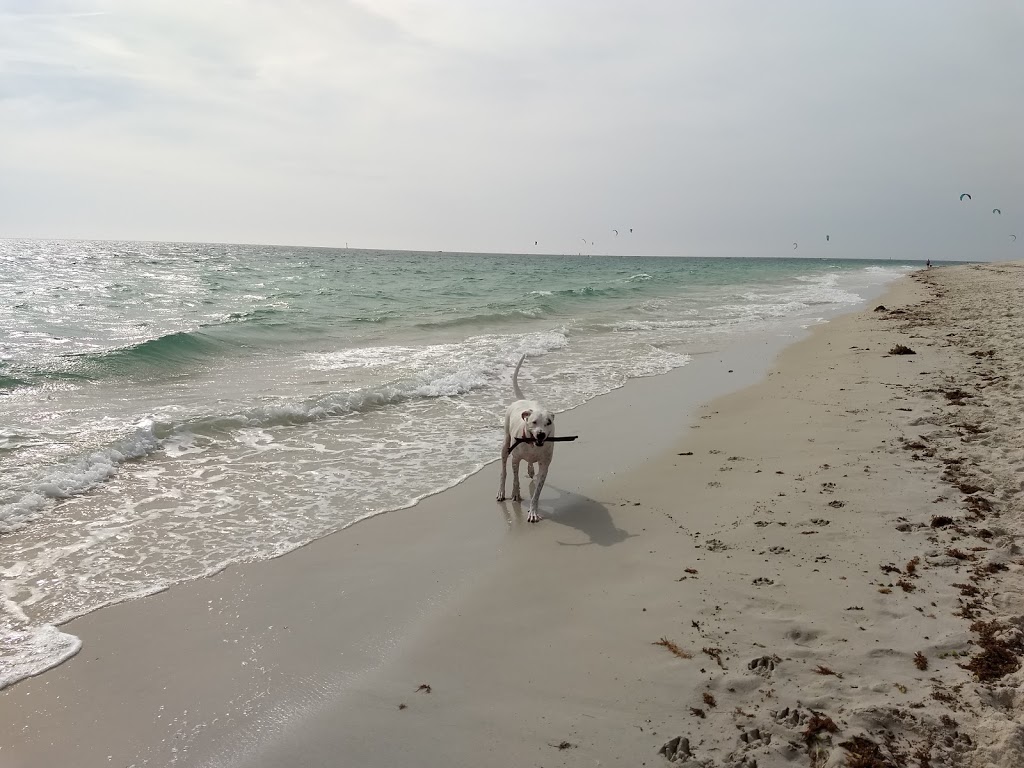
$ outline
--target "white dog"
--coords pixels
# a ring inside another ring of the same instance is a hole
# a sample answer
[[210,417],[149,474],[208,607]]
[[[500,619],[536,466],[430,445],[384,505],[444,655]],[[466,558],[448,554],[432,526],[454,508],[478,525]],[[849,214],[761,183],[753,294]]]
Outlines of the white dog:
[[[538,511],[538,503],[553,456],[554,444],[550,439],[555,436],[554,414],[536,401],[526,399],[518,385],[518,373],[525,358],[523,354],[516,367],[512,379],[514,393],[518,400],[510,405],[506,411],[504,438],[501,449],[501,470],[497,501],[505,501],[505,495],[507,462],[511,455],[513,466],[512,501],[521,501],[519,466],[521,461],[526,461],[528,476],[534,477],[534,463],[537,467],[534,487],[527,518],[528,522],[537,522],[540,518]],[[526,441],[512,447],[517,440]]]

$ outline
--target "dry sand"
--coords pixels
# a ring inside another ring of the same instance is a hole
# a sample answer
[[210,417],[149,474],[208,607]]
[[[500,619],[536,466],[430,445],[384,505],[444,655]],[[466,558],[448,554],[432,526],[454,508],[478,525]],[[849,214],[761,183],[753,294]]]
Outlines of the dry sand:
[[[63,666],[0,693],[0,765],[433,766],[685,766],[980,766],[1024,766],[1024,674],[1019,670],[1024,626],[1024,565],[1017,545],[1024,530],[1024,431],[1020,401],[1024,384],[1023,266],[1004,264],[936,269],[899,282],[881,301],[888,308],[838,318],[782,352],[765,380],[690,412],[688,401],[711,399],[706,387],[750,382],[773,347],[758,344],[703,363],[708,384],[677,394],[683,374],[638,382],[563,418],[561,431],[585,434],[590,444],[559,451],[541,506],[551,517],[532,527],[512,505],[494,505],[495,467],[410,510],[382,516],[273,562],[245,566],[157,596],[101,610],[68,626],[86,643],[81,654]],[[897,343],[915,349],[915,355],[888,354]]]

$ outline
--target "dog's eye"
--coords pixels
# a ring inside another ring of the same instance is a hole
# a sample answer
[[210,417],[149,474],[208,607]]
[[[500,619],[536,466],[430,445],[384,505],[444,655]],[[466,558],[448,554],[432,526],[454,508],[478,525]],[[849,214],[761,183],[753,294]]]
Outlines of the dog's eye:
[[548,419],[546,425],[549,426],[552,424],[552,420],[550,419]]

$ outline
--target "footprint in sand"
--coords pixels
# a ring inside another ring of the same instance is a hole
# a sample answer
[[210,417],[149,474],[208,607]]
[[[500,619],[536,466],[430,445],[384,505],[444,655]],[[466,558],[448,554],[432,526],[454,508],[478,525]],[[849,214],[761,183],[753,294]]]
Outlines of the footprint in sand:
[[758,751],[764,752],[771,742],[772,736],[766,731],[762,732],[759,728],[754,728],[744,732],[740,735],[738,748],[726,756],[721,768],[758,768],[759,763],[753,752]]
[[774,585],[774,580],[764,577],[757,577],[752,582],[755,586],[759,586]]
[[817,526],[825,526],[830,525],[831,521],[826,519],[820,518],[813,518],[810,522]]
[[758,763],[756,757],[749,755],[741,755],[739,756],[727,756],[726,762],[722,764],[722,768],[758,768]]
[[770,677],[777,665],[781,663],[782,659],[778,656],[774,655],[767,655],[753,659],[748,664],[748,669],[759,675],[766,677]]
[[677,736],[666,741],[658,752],[663,755],[671,762],[690,760],[693,756],[688,738]]
[[771,734],[766,732],[762,733],[758,728],[754,728],[741,734],[739,738],[742,743],[753,746],[770,743],[771,739]]
[[718,552],[727,550],[731,547],[720,540],[712,538],[705,542],[704,547],[711,552]]
[[791,708],[787,707],[771,713],[772,718],[777,724],[792,728],[796,728],[801,725],[806,723],[809,718],[809,713],[800,711],[798,708]]
[[774,554],[786,554],[790,552],[790,551],[787,547],[779,545],[769,547],[768,551]]

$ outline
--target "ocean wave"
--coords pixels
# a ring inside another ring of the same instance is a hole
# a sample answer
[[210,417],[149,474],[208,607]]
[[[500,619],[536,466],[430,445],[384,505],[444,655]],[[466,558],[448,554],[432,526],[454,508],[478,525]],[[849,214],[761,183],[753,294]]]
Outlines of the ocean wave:
[[26,380],[11,376],[2,374],[0,374],[0,394],[3,394],[3,390],[11,390],[23,387],[30,386],[30,383]]
[[616,332],[638,332],[673,329],[697,329],[710,326],[713,322],[708,319],[692,320],[632,320],[624,321],[611,325],[610,329]]
[[106,375],[122,375],[149,368],[163,369],[180,368],[203,359],[223,354],[228,344],[202,331],[180,331],[149,339],[135,344],[96,353],[80,353],[64,356],[79,368],[76,372],[89,378],[100,378]]
[[824,305],[852,305],[861,302],[861,296],[851,290],[840,286],[840,276],[837,272],[823,275],[798,275],[793,278],[799,284],[794,287],[774,292],[752,291],[743,293],[742,298],[750,302],[758,310],[764,309],[764,305],[775,305],[768,311],[774,315],[777,309],[783,312],[796,311],[802,308]]
[[33,438],[29,436],[3,430],[0,430],[0,453],[13,451],[25,444],[33,442]]
[[566,347],[569,343],[566,329],[553,329],[545,331],[511,335],[485,334],[469,337],[459,343],[423,345],[417,347],[397,345],[358,347],[327,353],[308,353],[306,358],[311,368],[318,370],[333,370],[353,368],[378,368],[384,366],[395,366],[398,370],[422,373],[443,368],[449,360],[461,360],[465,369],[480,370],[494,374],[502,372],[511,358],[513,365],[520,355],[542,355]]
[[[345,356],[366,361],[376,359],[401,365],[418,372],[384,384],[292,402],[246,408],[230,413],[204,415],[178,421],[164,421],[146,418],[131,426],[131,432],[110,445],[62,464],[49,467],[13,501],[0,506],[0,533],[9,533],[27,525],[52,503],[85,493],[115,476],[124,463],[143,459],[174,444],[188,444],[199,438],[213,440],[229,438],[243,429],[298,426],[399,405],[416,399],[433,399],[463,395],[497,382],[512,369],[521,354],[542,354],[569,344],[565,332],[550,332],[520,336],[486,336],[469,338],[465,345],[436,345],[423,349],[392,347],[377,353],[371,350],[348,350],[337,354],[332,368],[346,367]],[[451,360],[460,360],[461,367],[451,370]],[[420,357],[411,359],[404,353],[420,352]]]
[[398,387],[385,387],[380,389],[325,396],[312,401],[256,407],[229,414],[210,415],[177,422],[146,419],[136,426],[134,432],[110,445],[80,457],[48,468],[25,488],[16,499],[0,506],[0,535],[16,531],[38,518],[41,512],[54,503],[88,492],[117,475],[122,465],[133,460],[139,460],[162,450],[171,443],[189,444],[198,438],[227,438],[245,428],[303,425],[333,417],[368,411],[404,402],[416,396],[415,390]]
[[[282,324],[281,318],[288,316],[291,313],[281,311],[286,305],[279,307],[270,306],[266,307],[259,307],[246,311],[230,313],[223,317],[224,321],[234,323],[245,323],[268,324],[278,325]],[[216,327],[222,323],[206,325],[201,327]]]
[[646,281],[652,279],[650,275],[645,273],[638,273],[626,279],[625,282],[629,282]]
[[377,324],[389,322],[394,317],[384,314],[380,315],[372,316],[359,316],[351,318],[351,322],[356,323],[368,323]]
[[887,279],[892,279],[896,277],[904,275],[909,272],[920,268],[919,264],[901,264],[897,266],[870,265],[864,268],[863,272],[870,275],[875,278],[880,277]]
[[448,329],[469,326],[477,326],[489,324],[498,324],[518,319],[523,320],[536,320],[544,314],[539,310],[519,309],[514,310],[468,315],[451,319],[418,323],[414,326],[421,329]]
[[416,327],[422,329],[445,329],[485,325],[498,325],[519,320],[532,320],[552,315],[559,315],[578,307],[582,299],[587,301],[624,295],[626,290],[621,284],[613,285],[602,287],[590,285],[558,289],[537,289],[529,291],[525,297],[508,302],[494,303],[486,306],[484,311],[452,318],[418,323]]
[[[201,330],[175,332],[124,346],[104,350],[69,353],[50,359],[47,368],[20,368],[15,372],[0,375],[0,394],[7,390],[51,384],[72,382],[85,383],[126,376],[164,375],[187,372],[192,365],[221,356],[235,345]],[[213,325],[206,328],[220,327]]]
[[50,468],[43,476],[38,478],[22,496],[13,502],[0,506],[0,533],[9,533],[18,529],[35,519],[39,512],[54,501],[70,498],[85,491],[114,476],[123,463],[146,456],[159,448],[162,441],[156,435],[154,422],[146,420],[136,425],[132,433],[110,445],[73,460]]
[[779,301],[768,303],[760,303],[752,300],[747,304],[726,304],[717,306],[712,309],[736,322],[755,320],[763,320],[790,317],[810,308],[810,304],[799,301]]
[[603,288],[598,288],[591,286],[585,286],[581,288],[572,288],[555,291],[555,295],[562,296],[583,297],[598,297],[611,295],[620,293],[619,289],[615,287]]
[[87,382],[93,380],[90,376],[72,371],[58,370],[19,370],[17,376],[0,376],[0,396],[11,393],[17,390],[35,387],[72,382]]

